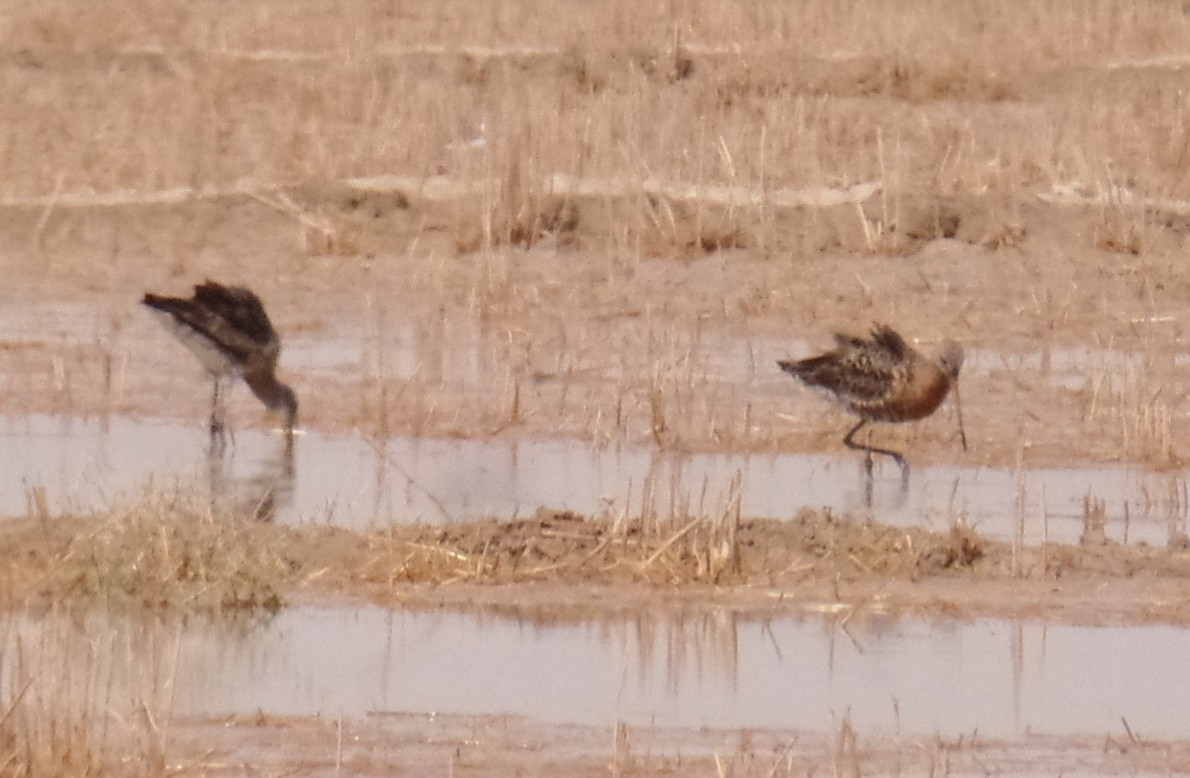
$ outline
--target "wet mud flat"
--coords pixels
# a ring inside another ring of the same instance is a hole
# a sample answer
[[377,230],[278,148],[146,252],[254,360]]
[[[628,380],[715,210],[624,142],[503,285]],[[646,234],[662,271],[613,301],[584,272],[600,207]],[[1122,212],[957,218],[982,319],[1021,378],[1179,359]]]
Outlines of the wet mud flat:
[[684,775],[789,776],[837,773],[983,775],[991,774],[1168,775],[1190,768],[1190,741],[1130,738],[1126,732],[1104,736],[1029,735],[1005,739],[982,737],[887,737],[860,733],[843,719],[834,732],[749,729],[722,731],[619,726],[592,727],[556,726],[513,716],[478,716],[395,714],[352,718],[237,716],[178,720],[170,733],[182,755],[179,766],[192,765],[195,770],[234,775],[266,770],[314,775],[382,776],[397,773],[491,776],[552,775],[597,776],[657,776]]

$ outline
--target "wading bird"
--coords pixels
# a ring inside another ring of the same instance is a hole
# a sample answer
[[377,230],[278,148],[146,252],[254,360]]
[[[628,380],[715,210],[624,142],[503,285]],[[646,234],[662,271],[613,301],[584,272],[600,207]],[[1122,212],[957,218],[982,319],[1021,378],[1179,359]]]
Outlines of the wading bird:
[[967,449],[957,382],[964,356],[961,346],[953,341],[945,341],[939,356],[933,358],[923,355],[909,346],[898,333],[886,325],[875,324],[868,339],[836,334],[836,349],[821,355],[796,361],[778,361],[779,367],[812,387],[826,391],[861,420],[844,436],[843,442],[849,448],[866,452],[865,467],[871,473],[873,453],[891,456],[901,468],[903,476],[908,477],[909,464],[900,452],[855,442],[854,437],[868,422],[902,422],[921,419],[933,413],[953,387],[962,446]]
[[275,370],[280,350],[280,340],[256,294],[244,287],[225,286],[209,280],[196,286],[191,298],[169,297],[146,293],[142,302],[154,312],[174,335],[195,354],[214,381],[210,428],[212,438],[223,436],[224,416],[221,397],[223,383],[228,377],[241,376],[252,392],[270,410],[283,414],[286,431],[291,437],[297,416],[297,399],[291,388],[276,379]]

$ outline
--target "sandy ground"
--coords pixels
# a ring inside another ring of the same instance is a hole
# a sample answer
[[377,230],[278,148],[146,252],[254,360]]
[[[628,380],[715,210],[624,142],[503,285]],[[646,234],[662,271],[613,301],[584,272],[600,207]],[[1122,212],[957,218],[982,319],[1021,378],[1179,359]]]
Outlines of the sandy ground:
[[[286,345],[280,363],[302,400],[301,424],[333,434],[562,438],[583,446],[627,443],[673,450],[835,452],[849,418],[777,372],[773,361],[830,346],[832,333],[888,321],[927,350],[952,337],[968,350],[961,382],[969,452],[960,449],[951,405],[927,421],[876,433],[916,462],[1031,468],[1117,462],[1176,472],[1190,454],[1183,358],[1190,287],[1182,53],[1186,14],[1176,3],[1098,4],[1071,19],[1052,9],[987,17],[943,3],[909,3],[891,24],[880,2],[837,13],[798,6],[740,14],[736,4],[701,2],[669,15],[624,4],[607,13],[541,14],[534,3],[495,3],[481,26],[464,24],[471,6],[412,3],[399,13],[361,2],[285,5],[262,0],[229,14],[222,4],[104,3],[82,15],[72,3],[14,4],[0,33],[0,68],[11,90],[1,192],[0,412],[181,418],[203,424],[209,392],[198,369],[136,304],[144,290],[179,294],[206,277],[249,284],[261,294]],[[942,538],[938,555],[890,547],[913,533],[883,535],[860,524],[804,526],[818,541],[745,517],[749,543],[787,553],[710,579],[680,567],[600,577],[558,553],[493,567],[475,581],[439,569],[423,579],[323,577],[292,596],[556,609],[664,598],[733,608],[838,604],[911,610],[958,618],[1007,614],[1084,623],[1187,623],[1184,548],[1124,548],[1089,533],[1082,546],[1021,549],[979,541],[980,555]],[[186,772],[248,774],[276,741],[308,744],[262,772],[416,773],[429,768],[449,774],[777,775],[822,772],[1168,772],[1184,767],[1186,746],[1100,738],[952,744],[786,733],[662,733],[643,757],[638,734],[561,730],[536,721],[404,719],[196,722],[176,732]],[[471,554],[476,539],[539,552],[542,522],[510,529],[493,522],[421,539]],[[300,552],[350,571],[351,545],[381,540],[330,536]],[[237,390],[232,424],[266,424],[252,398]],[[860,566],[824,561],[819,548],[862,550]],[[567,550],[586,559],[601,541],[588,537]]]

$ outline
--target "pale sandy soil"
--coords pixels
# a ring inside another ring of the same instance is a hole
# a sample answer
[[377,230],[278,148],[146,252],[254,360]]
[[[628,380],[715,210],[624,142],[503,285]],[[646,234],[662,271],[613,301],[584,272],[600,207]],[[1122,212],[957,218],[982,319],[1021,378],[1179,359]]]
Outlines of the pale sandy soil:
[[[1184,260],[1190,204],[1183,69],[1190,24],[1178,2],[1093,2],[1077,9],[984,9],[932,0],[904,3],[747,5],[709,0],[667,10],[622,3],[555,14],[530,1],[492,4],[477,20],[471,3],[254,2],[229,9],[221,2],[4,3],[0,65],[8,93],[1,161],[0,413],[130,414],[203,422],[209,392],[197,368],[136,304],[144,290],[179,293],[206,277],[249,284],[262,295],[287,346],[281,365],[302,399],[302,424],[330,434],[533,437],[717,451],[838,451],[848,418],[776,372],[773,360],[829,346],[832,333],[887,321],[929,349],[948,336],[969,351],[961,382],[970,452],[961,452],[950,406],[925,423],[878,433],[917,462],[1024,467],[1121,462],[1176,472],[1190,453],[1185,385],[1190,267]],[[804,734],[774,733],[664,733],[646,757],[606,732],[569,732],[533,721],[411,719],[334,723],[322,721],[198,722],[175,733],[185,771],[208,774],[288,771],[334,773],[339,758],[350,773],[783,775],[822,772],[1171,772],[1184,767],[1186,747],[1097,737],[957,745]],[[1184,549],[1130,549],[1096,542],[1072,549],[999,550],[995,575],[972,564],[859,573],[827,566],[802,578],[765,581],[761,570],[726,585],[632,578],[591,581],[581,567],[553,581],[463,581],[453,586],[329,579],[294,596],[558,608],[600,600],[621,608],[658,595],[748,609],[798,591],[799,602],[908,609],[959,617],[1008,613],[1086,623],[1187,622]],[[239,390],[232,423],[265,424],[252,399]],[[302,742],[320,753],[273,754],[275,741]],[[408,747],[377,752],[394,737]]]

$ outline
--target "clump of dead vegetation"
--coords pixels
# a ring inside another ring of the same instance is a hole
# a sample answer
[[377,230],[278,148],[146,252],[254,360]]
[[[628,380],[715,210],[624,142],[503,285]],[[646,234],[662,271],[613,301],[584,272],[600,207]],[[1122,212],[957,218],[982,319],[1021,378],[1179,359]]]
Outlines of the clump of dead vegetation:
[[214,615],[277,611],[284,604],[283,592],[295,575],[295,566],[282,547],[269,542],[274,529],[199,508],[193,499],[176,496],[152,496],[122,509],[83,520],[42,520],[37,528],[27,528],[26,566],[31,566],[37,593],[52,603]]
[[122,511],[95,517],[8,521],[0,527],[9,555],[0,565],[0,601],[12,608],[32,603],[79,608],[102,607],[167,614],[225,617],[271,615],[291,597],[387,599],[440,589],[447,600],[451,585],[542,584],[559,587],[559,597],[575,587],[607,587],[628,600],[661,586],[673,592],[707,592],[742,602],[757,591],[814,602],[839,597],[839,583],[881,586],[944,578],[965,583],[1145,578],[1175,582],[1190,576],[1190,558],[1176,542],[1165,548],[1111,541],[1025,546],[987,538],[961,524],[944,531],[895,526],[808,509],[789,520],[743,518],[734,499],[710,511],[685,509],[669,514],[586,516],[544,509],[525,519],[389,526],[382,529],[356,530],[316,525],[285,527],[204,509],[185,499],[153,497]]
[[337,596],[415,585],[536,583],[604,585],[794,586],[803,581],[887,577],[909,580],[950,571],[972,571],[988,557],[1003,559],[1007,552],[965,528],[942,533],[913,528],[897,528],[807,509],[790,521],[741,518],[737,500],[707,514],[688,511],[672,516],[585,516],[542,509],[530,518],[509,521],[492,519],[442,525],[411,525],[364,531],[315,526],[291,528],[215,514],[179,497],[151,497],[125,510],[90,518],[12,522],[2,529],[13,554],[0,576],[0,588],[13,606],[35,598],[52,605],[112,607],[157,612],[222,616],[274,612],[297,590],[324,592]]
[[379,575],[389,582],[438,583],[468,582],[505,583],[544,580],[575,582],[675,584],[779,584],[809,577],[847,578],[876,575],[911,579],[947,571],[971,569],[984,557],[988,542],[966,527],[939,533],[913,528],[896,528],[807,509],[791,521],[700,517],[675,526],[668,522],[593,520],[569,512],[540,511],[531,518],[509,522],[485,521],[433,527],[411,527],[389,536],[375,547],[376,563],[370,566],[372,581]]

